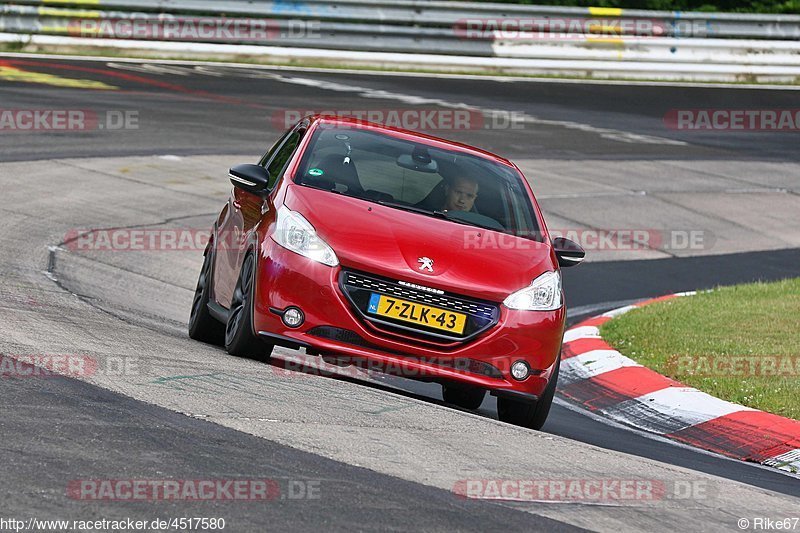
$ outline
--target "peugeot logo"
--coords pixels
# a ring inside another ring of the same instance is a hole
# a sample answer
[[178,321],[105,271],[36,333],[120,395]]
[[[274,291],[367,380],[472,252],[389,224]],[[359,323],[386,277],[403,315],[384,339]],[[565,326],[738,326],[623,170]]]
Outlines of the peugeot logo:
[[427,257],[421,257],[417,260],[421,265],[418,270],[426,270],[430,272],[433,272],[433,260]]

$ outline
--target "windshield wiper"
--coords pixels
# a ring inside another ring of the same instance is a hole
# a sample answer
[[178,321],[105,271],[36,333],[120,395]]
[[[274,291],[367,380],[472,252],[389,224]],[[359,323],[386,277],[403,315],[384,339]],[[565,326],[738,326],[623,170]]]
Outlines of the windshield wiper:
[[382,200],[378,200],[377,203],[384,206],[418,213],[441,218],[448,219],[446,213],[441,211],[435,211],[423,208],[396,202]]
[[379,200],[377,203],[385,206],[422,214],[439,218],[461,224],[496,231],[504,231],[498,228],[474,222],[472,222],[450,215],[448,211],[432,210],[405,204],[395,202]]
[[324,187],[310,184],[302,182],[300,182],[299,185],[307,187],[334,193],[339,194],[343,194],[341,191],[337,190],[335,184],[331,187]]
[[472,222],[450,216],[449,216],[447,212],[441,212],[447,220],[461,224],[480,228],[503,233],[508,233],[504,228],[498,228],[497,226],[493,226],[476,222]]

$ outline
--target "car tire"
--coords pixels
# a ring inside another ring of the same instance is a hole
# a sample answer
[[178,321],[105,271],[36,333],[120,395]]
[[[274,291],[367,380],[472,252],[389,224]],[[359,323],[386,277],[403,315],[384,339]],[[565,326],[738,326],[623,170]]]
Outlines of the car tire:
[[502,397],[497,397],[497,408],[499,420],[512,424],[532,429],[538,430],[542,428],[548,417],[556,389],[559,374],[560,360],[560,354],[556,361],[554,372],[543,394],[537,401],[531,402],[520,401]]
[[198,279],[189,319],[188,328],[189,337],[195,340],[219,346],[224,343],[225,335],[225,326],[211,315],[208,308],[213,276],[213,244],[207,251],[204,257],[204,261]]
[[232,355],[265,361],[269,360],[273,347],[255,336],[253,329],[253,298],[255,281],[256,263],[254,254],[248,253],[243,262],[232,299],[227,323],[225,327],[225,350]]
[[445,402],[465,409],[474,410],[478,409],[483,402],[486,392],[484,389],[460,385],[446,384],[442,384],[442,395]]

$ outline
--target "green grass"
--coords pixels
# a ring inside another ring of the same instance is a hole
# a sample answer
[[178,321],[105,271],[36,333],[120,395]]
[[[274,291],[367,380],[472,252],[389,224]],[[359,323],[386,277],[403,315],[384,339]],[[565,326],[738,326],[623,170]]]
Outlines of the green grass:
[[25,41],[19,40],[21,41],[17,41],[0,43],[0,51],[7,52],[23,52],[27,44]]
[[[719,288],[712,291],[652,304],[632,311],[606,323],[601,328],[602,337],[623,354],[656,371],[722,399],[795,419],[800,419],[800,277],[773,283],[757,283]],[[776,362],[775,370],[761,364]],[[730,372],[733,361],[741,366]]]

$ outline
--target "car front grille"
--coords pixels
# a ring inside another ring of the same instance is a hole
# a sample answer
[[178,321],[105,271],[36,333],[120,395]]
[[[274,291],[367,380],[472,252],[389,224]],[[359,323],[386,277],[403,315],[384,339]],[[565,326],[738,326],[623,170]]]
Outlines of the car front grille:
[[308,334],[322,338],[362,347],[383,351],[390,353],[399,353],[373,344],[363,338],[355,332],[337,327],[329,326],[317,326],[308,331]]
[[392,295],[409,300],[450,310],[492,318],[496,309],[496,306],[424,291],[401,285],[396,282],[369,277],[359,274],[347,273],[346,285],[365,289],[382,294]]
[[[354,271],[343,271],[340,277],[340,287],[360,316],[365,320],[372,322],[381,328],[405,335],[411,335],[430,342],[444,343],[463,342],[471,339],[493,326],[499,318],[499,308],[496,304],[446,292],[435,288],[428,288],[417,284],[418,288],[402,284],[398,281]],[[393,320],[383,317],[377,318],[367,313],[369,297],[373,294],[388,295],[410,301],[464,314],[467,318],[464,333],[459,335],[427,329],[423,326]]]
[[[317,326],[308,331],[309,335],[353,345],[404,357],[405,359],[418,361],[428,364],[433,364],[462,372],[482,375],[501,380],[503,376],[499,369],[487,362],[466,358],[457,358],[453,359],[443,358],[422,358],[409,354],[392,350],[375,345],[364,339],[355,332],[332,326]],[[372,363],[368,368],[380,371],[386,370],[380,363]],[[389,369],[394,368],[389,363]]]

